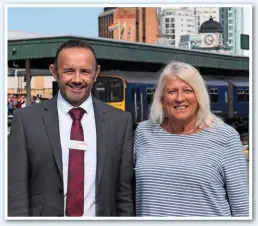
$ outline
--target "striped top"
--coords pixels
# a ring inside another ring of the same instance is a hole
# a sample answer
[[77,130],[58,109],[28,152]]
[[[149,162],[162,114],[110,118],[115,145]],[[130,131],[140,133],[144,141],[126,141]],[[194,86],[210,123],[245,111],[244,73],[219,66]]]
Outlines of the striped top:
[[214,128],[207,128],[196,134],[186,135],[170,134],[157,124],[149,120],[139,124],[135,133],[134,156],[136,179],[136,212],[137,216],[242,216],[249,216],[249,210],[247,170],[246,162],[238,133],[234,128],[222,122],[218,123]]

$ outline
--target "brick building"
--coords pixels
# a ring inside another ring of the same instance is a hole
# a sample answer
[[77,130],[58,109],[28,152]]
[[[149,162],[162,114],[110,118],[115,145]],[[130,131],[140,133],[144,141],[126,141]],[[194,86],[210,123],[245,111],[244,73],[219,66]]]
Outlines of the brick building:
[[114,8],[107,10],[104,9],[104,12],[99,15],[99,37],[112,38],[112,39],[129,41],[134,42],[153,43],[157,43],[158,27],[157,12],[157,8],[153,7],[140,7],[122,8]]

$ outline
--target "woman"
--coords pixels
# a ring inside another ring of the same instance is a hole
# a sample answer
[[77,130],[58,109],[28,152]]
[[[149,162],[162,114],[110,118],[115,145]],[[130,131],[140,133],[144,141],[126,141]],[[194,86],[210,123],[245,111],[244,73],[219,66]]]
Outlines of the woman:
[[208,93],[203,79],[195,68],[185,63],[173,62],[166,66],[158,81],[150,111],[149,119],[139,124],[135,133],[134,156],[136,179],[136,210],[137,216],[248,216],[248,188],[246,163],[239,136],[235,129],[228,125],[211,113]]

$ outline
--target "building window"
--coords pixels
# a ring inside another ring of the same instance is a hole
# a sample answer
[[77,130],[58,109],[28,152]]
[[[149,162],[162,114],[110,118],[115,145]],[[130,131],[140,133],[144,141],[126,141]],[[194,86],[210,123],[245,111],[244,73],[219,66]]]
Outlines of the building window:
[[169,22],[169,18],[166,18],[166,23],[168,23]]
[[233,33],[229,33],[229,37],[233,37]]
[[230,24],[232,24],[232,20],[230,18],[229,23]]
[[169,28],[169,24],[167,22],[165,26],[167,28]]
[[229,13],[228,16],[231,17],[234,15],[231,13]]

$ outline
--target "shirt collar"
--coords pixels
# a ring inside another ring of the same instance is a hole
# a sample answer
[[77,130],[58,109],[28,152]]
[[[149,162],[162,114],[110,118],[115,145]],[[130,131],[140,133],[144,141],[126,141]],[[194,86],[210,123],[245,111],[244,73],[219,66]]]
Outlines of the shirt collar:
[[[57,106],[64,114],[68,114],[69,111],[73,108],[75,107],[73,106],[64,99],[61,94],[59,90],[58,94],[57,101]],[[87,114],[89,114],[93,107],[91,92],[89,96],[80,106],[77,107],[80,107],[85,110]]]

